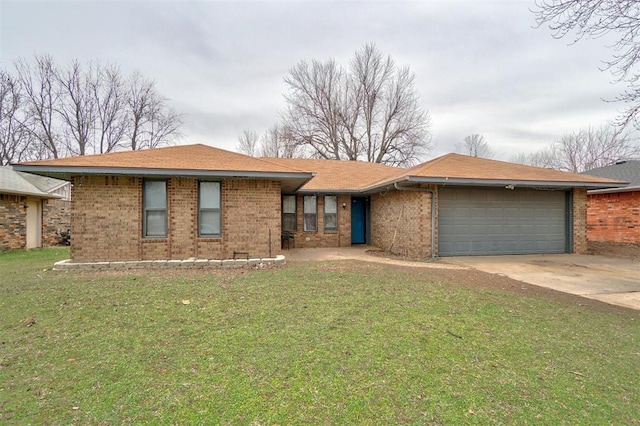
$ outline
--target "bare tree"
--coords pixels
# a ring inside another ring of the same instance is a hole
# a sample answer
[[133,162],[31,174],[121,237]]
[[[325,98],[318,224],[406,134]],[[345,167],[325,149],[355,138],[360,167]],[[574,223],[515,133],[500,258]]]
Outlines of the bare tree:
[[305,155],[300,151],[304,148],[295,143],[290,128],[276,124],[265,132],[260,139],[259,155],[263,157],[280,158],[287,158],[304,157]]
[[254,157],[258,152],[260,138],[257,132],[248,130],[244,130],[242,135],[238,137],[238,144],[236,150],[241,153]]
[[[166,99],[157,92],[154,82],[136,73],[126,80],[115,65],[102,65],[98,62],[91,62],[86,66],[76,60],[65,67],[57,67],[50,56],[36,56],[32,63],[22,59],[15,64],[16,77],[10,80],[5,79],[3,83],[16,80],[14,86],[20,89],[20,101],[16,111],[12,115],[19,125],[10,127],[14,131],[21,130],[21,140],[28,142],[21,156],[25,158],[56,158],[60,156],[110,152],[119,149],[144,149],[170,143],[181,135],[182,116],[169,106]],[[9,104],[5,103],[2,109],[7,110]]]
[[285,120],[287,127],[291,129],[293,139],[301,146],[307,146],[323,158],[339,159],[342,155],[346,155],[348,159],[354,159],[354,154],[345,149],[342,136],[340,114],[339,110],[342,106],[340,100],[341,86],[344,82],[344,72],[332,59],[324,63],[314,60],[311,64],[303,61],[294,66],[284,80],[289,87],[289,91],[285,98],[288,104]]
[[526,164],[532,165],[534,165],[530,163],[530,155],[526,153],[520,152],[521,153],[512,154],[509,160],[509,162],[519,164],[528,165]]
[[408,68],[397,68],[390,56],[384,57],[373,44],[368,44],[355,54],[348,69],[339,66],[334,60],[306,62],[302,61],[292,68],[284,80],[289,89],[285,97],[288,105],[283,124],[297,146],[306,147],[314,156],[331,159],[363,160],[394,165],[408,165],[414,163],[431,148],[429,115],[421,106],[414,85],[415,77]]
[[127,148],[133,150],[156,147],[162,144],[170,143],[175,138],[180,136],[179,128],[182,124],[182,117],[173,110],[166,106],[166,99],[157,92],[153,81],[136,72],[129,80],[128,91],[126,101],[126,113],[129,126],[126,134],[128,139]]
[[536,166],[553,168],[559,170],[573,172],[581,172],[612,164],[619,160],[640,158],[640,147],[636,141],[632,140],[628,133],[609,126],[604,126],[597,129],[590,128],[567,134],[549,146],[528,156],[527,163]]
[[93,134],[96,115],[96,103],[92,91],[96,83],[90,80],[94,73],[90,71],[84,72],[81,65],[76,59],[66,69],[57,70],[56,77],[58,86],[60,90],[60,101],[55,109],[62,121],[62,130],[67,150],[72,155],[85,155],[93,142]]
[[24,160],[27,152],[29,135],[21,122],[19,117],[21,106],[21,90],[17,81],[9,74],[4,70],[0,70],[0,166],[8,165],[11,162]]
[[56,124],[56,110],[59,104],[59,92],[56,86],[56,70],[51,56],[36,56],[34,66],[24,60],[19,60],[16,65],[17,78],[23,90],[24,99],[25,117],[22,123],[29,132],[35,142],[41,145],[34,150],[44,152],[47,157],[57,158],[64,153],[61,141],[61,136]]
[[484,136],[479,134],[472,134],[465,137],[462,144],[456,144],[456,152],[467,155],[475,157],[491,158],[494,156],[494,152],[484,138]]
[[90,79],[91,85],[91,91],[95,104],[95,124],[96,132],[94,144],[94,150],[98,153],[103,153],[110,152],[117,149],[125,137],[127,126],[125,111],[125,89],[123,79],[118,68],[114,65],[101,66],[97,62],[91,71],[96,74]]
[[536,0],[536,7],[534,11],[538,27],[547,24],[555,38],[561,38],[574,33],[573,44],[584,38],[597,38],[609,33],[615,33],[617,41],[611,46],[614,52],[610,60],[605,61],[605,69],[610,70],[618,82],[627,82],[627,90],[615,99],[631,105],[618,117],[618,125],[625,126],[632,123],[636,128],[640,128],[640,88],[637,83],[640,79],[640,73],[638,67],[640,63],[640,8],[637,0]]

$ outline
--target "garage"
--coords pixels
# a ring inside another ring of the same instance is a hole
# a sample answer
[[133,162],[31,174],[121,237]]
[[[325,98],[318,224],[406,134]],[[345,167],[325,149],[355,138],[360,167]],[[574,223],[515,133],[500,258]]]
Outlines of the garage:
[[438,227],[438,251],[441,256],[565,253],[569,251],[569,237],[568,192],[560,190],[540,190],[524,188],[509,189],[504,187],[495,188],[477,187],[446,187],[439,190]]

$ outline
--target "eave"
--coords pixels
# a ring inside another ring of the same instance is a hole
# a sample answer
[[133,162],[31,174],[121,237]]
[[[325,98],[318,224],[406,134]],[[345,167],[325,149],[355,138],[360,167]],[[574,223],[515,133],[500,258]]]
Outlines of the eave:
[[640,191],[640,186],[636,185],[637,186],[627,186],[615,188],[611,188],[592,190],[588,191],[588,195],[594,194],[592,195],[601,194],[616,193],[631,192]]
[[5,194],[31,197],[43,199],[59,199],[63,197],[57,194],[53,194],[41,192],[36,193],[36,192],[19,191],[0,189],[0,193]]
[[592,182],[574,181],[552,181],[530,180],[506,179],[481,179],[459,178],[437,177],[426,177],[407,176],[379,183],[371,187],[365,188],[361,192],[371,193],[386,189],[396,183],[401,183],[411,185],[430,184],[442,187],[449,186],[474,186],[501,187],[512,186],[515,188],[519,187],[534,188],[564,189],[573,188],[583,188],[590,189],[620,187],[624,186],[624,182],[616,183]]
[[71,176],[89,175],[106,176],[125,176],[158,178],[185,177],[204,179],[219,179],[232,178],[261,179],[282,181],[283,190],[296,192],[316,174],[311,172],[268,172],[246,171],[212,170],[176,169],[160,168],[139,168],[117,167],[85,167],[63,166],[23,165],[13,165],[15,170],[25,172],[67,180],[71,180]]

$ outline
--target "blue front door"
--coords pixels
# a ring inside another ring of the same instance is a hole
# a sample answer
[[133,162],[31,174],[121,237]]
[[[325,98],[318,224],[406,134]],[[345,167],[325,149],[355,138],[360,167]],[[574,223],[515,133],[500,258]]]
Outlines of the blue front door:
[[351,244],[364,244],[366,241],[366,198],[352,198],[351,219]]

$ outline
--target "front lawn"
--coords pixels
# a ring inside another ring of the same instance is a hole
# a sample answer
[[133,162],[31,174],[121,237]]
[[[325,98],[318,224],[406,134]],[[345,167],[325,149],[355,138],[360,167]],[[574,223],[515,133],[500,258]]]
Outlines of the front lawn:
[[94,272],[50,271],[53,261],[69,257],[66,248],[0,254],[0,423],[5,424],[302,424],[640,424],[640,313],[622,308],[599,308],[598,302],[514,292],[491,284],[495,276],[477,272],[481,285],[467,283],[469,274],[435,269],[403,269],[395,266],[354,262],[293,263],[281,268],[263,270]]

